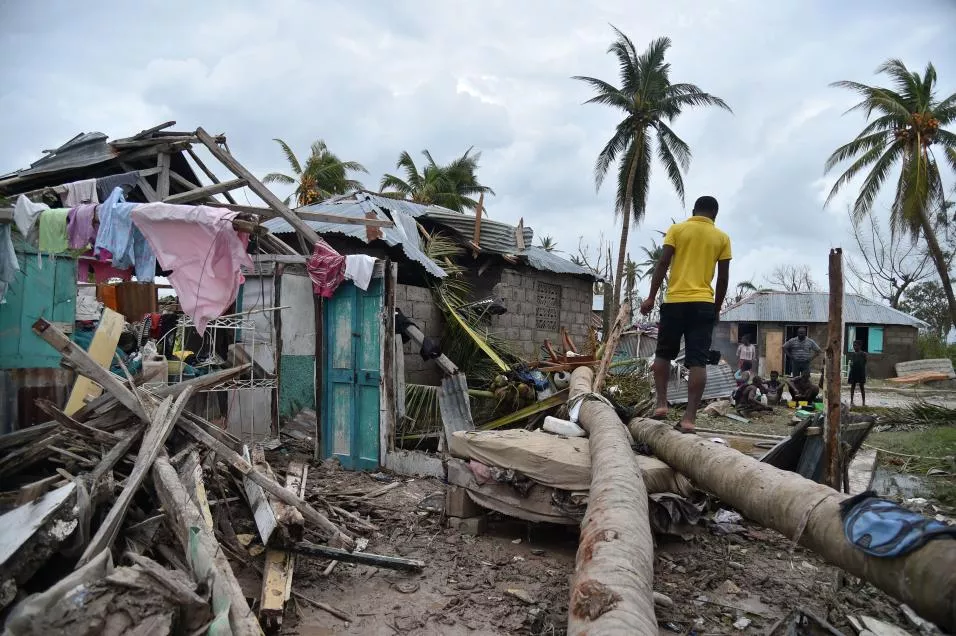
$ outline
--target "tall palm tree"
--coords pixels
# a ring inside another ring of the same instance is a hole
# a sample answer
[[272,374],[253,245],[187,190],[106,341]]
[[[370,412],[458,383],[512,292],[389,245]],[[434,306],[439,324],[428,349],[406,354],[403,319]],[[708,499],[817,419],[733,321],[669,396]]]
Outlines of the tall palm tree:
[[556,250],[557,245],[557,241],[553,237],[549,236],[539,237],[539,246],[546,251],[551,252]]
[[624,285],[626,300],[633,307],[634,305],[634,293],[638,279],[640,278],[640,272],[636,263],[628,256],[623,273],[625,281]]
[[938,147],[951,167],[956,171],[956,133],[943,128],[956,122],[956,92],[941,100],[936,96],[937,73],[931,62],[921,74],[909,71],[902,61],[890,58],[875,71],[889,77],[891,87],[871,86],[852,81],[840,81],[832,85],[852,90],[863,98],[852,110],[864,111],[869,123],[853,140],[837,149],[826,162],[826,172],[850,158],[855,160],[836,181],[827,199],[827,203],[856,176],[865,169],[869,169],[853,207],[854,220],[860,221],[872,212],[874,200],[895,165],[901,166],[890,217],[893,234],[906,233],[915,241],[923,236],[942,282],[952,320],[956,323],[956,302],[949,273],[949,264],[937,237],[935,220],[946,211],[945,193],[934,148]]
[[396,164],[405,174],[405,179],[391,174],[384,174],[380,184],[380,189],[383,194],[391,194],[423,204],[434,204],[456,211],[475,210],[478,205],[477,196],[483,193],[494,194],[492,189],[479,183],[476,174],[481,153],[473,153],[470,147],[464,154],[445,165],[438,164],[427,149],[422,151],[427,161],[421,172],[407,151],[402,152]]
[[368,173],[362,164],[352,161],[343,161],[330,151],[323,140],[313,141],[310,154],[303,167],[293,151],[284,140],[274,139],[281,147],[291,168],[292,175],[274,172],[266,175],[263,179],[263,183],[278,183],[297,186],[294,193],[285,199],[285,204],[289,204],[294,194],[297,207],[314,204],[332,196],[363,189],[362,182],[348,178],[350,172]]
[[[644,254],[645,258],[641,263],[636,264],[639,279],[643,280],[652,276],[657,263],[660,259],[663,252],[663,244],[657,244],[653,238],[650,246],[642,246],[641,249]],[[667,276],[664,277],[658,295],[658,300],[659,304],[663,303],[668,283]]]
[[685,199],[682,172],[688,170],[691,154],[689,146],[669,127],[686,107],[715,106],[730,111],[729,106],[721,99],[703,91],[697,85],[670,82],[670,65],[665,62],[665,54],[672,44],[666,37],[653,40],[644,52],[638,53],[632,41],[618,29],[612,26],[618,38],[607,50],[618,59],[621,87],[596,78],[580,76],[573,77],[590,85],[596,93],[587,103],[602,104],[623,112],[624,117],[618,124],[614,134],[601,151],[595,163],[594,176],[596,186],[599,190],[610,167],[619,157],[615,213],[623,217],[613,301],[615,311],[619,305],[628,234],[631,222],[640,223],[644,217],[655,148],[657,156],[682,203]]

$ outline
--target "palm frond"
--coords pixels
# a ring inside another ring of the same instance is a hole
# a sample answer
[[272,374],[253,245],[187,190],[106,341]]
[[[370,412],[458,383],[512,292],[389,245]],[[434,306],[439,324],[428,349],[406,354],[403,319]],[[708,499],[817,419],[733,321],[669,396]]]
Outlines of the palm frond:
[[302,173],[302,169],[300,163],[292,150],[284,140],[276,138],[273,140],[278,143],[285,154],[286,158],[292,169],[294,174],[298,175]]
[[[865,158],[868,163],[873,163],[872,168],[863,183],[853,208],[854,218],[859,222],[870,212],[873,203],[893,164],[902,156],[904,151],[902,143],[897,142],[880,155],[882,148],[874,148],[871,152],[880,156],[871,162],[867,156],[862,158],[848,170],[840,179],[844,179],[857,164],[862,164]],[[828,204],[830,199],[835,193],[840,181],[838,181],[824,205]],[[852,179],[852,173],[847,180]]]
[[681,167],[684,171],[688,171],[692,155],[692,153],[688,144],[681,139],[663,122],[657,122],[656,126],[659,133],[659,140],[665,142],[671,151],[676,157]]
[[597,191],[601,187],[611,164],[621,155],[626,152],[631,144],[635,132],[630,119],[626,119],[617,125],[615,133],[598,155],[596,160],[593,174]]
[[658,132],[657,147],[658,157],[661,162],[670,181],[678,195],[682,206],[685,204],[685,190],[681,172],[681,168],[675,155],[669,146],[664,136],[659,130]]
[[262,178],[263,183],[277,183],[289,185],[296,183],[296,180],[291,176],[280,173],[269,173]]
[[833,167],[845,160],[861,153],[866,153],[874,149],[879,153],[886,143],[886,135],[883,131],[863,136],[859,136],[850,142],[840,147],[832,153],[825,163],[825,172],[829,172]]

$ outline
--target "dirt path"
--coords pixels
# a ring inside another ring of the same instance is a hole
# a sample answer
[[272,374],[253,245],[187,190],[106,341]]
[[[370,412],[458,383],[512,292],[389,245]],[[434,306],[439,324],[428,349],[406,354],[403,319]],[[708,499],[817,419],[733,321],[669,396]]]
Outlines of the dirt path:
[[[442,512],[425,509],[443,501],[444,485],[436,480],[350,473],[326,466],[313,469],[308,485],[313,492],[369,492],[383,485],[382,479],[396,479],[403,484],[360,508],[381,528],[371,539],[367,551],[423,559],[427,565],[422,574],[408,575],[366,566],[338,564],[328,578],[322,574],[328,562],[299,558],[293,589],[349,613],[355,621],[348,624],[302,602],[289,608],[282,633],[314,636],[398,634],[425,635],[564,634],[569,584],[577,542],[576,528],[524,523],[493,515],[486,534],[473,538],[445,528]],[[718,536],[703,528],[689,540],[659,538],[655,554],[655,589],[673,599],[674,607],[656,609],[661,633],[759,634],[795,607],[802,607],[846,630],[846,614],[864,613],[902,625],[895,602],[866,584],[836,587],[836,571],[801,547],[793,549],[783,536],[745,523],[741,534]],[[236,564],[244,582],[258,593],[258,578],[253,569]],[[745,630],[737,630],[732,624],[743,616],[752,622]]]

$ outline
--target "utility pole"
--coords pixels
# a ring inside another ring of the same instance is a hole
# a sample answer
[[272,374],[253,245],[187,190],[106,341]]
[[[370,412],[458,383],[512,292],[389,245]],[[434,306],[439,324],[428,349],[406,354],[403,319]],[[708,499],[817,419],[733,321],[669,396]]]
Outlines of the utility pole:
[[841,248],[833,248],[829,255],[829,303],[828,334],[825,352],[826,358],[825,376],[826,382],[826,419],[825,432],[826,482],[837,491],[841,490],[843,472],[841,463],[841,363],[843,336],[843,313],[844,285]]

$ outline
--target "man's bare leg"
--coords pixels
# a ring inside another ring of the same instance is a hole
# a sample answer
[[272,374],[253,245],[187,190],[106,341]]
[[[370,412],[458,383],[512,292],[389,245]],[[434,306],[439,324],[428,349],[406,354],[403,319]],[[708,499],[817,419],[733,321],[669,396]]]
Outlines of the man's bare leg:
[[[854,406],[854,396],[855,388],[856,384],[851,382],[850,387],[850,407]],[[862,391],[862,386],[861,388],[861,393]]]
[[861,383],[859,386],[860,386],[860,391],[862,406],[864,407],[866,406],[865,391],[865,385]]
[[657,357],[652,366],[654,375],[656,403],[655,410],[653,415],[654,419],[663,419],[666,415],[668,411],[667,394],[667,387],[669,382],[670,372],[670,361],[663,358]]
[[706,367],[689,367],[688,397],[688,401],[686,409],[680,423],[680,428],[688,432],[695,429],[696,414],[706,385]]

